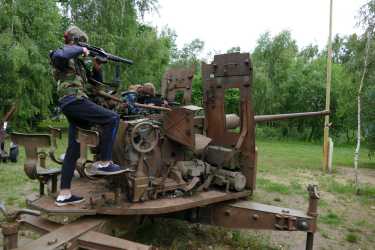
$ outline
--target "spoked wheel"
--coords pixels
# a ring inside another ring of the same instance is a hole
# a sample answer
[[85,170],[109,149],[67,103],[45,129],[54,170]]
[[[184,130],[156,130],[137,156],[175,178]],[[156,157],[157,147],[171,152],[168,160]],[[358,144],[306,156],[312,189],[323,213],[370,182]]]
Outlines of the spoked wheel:
[[139,152],[140,153],[147,153],[153,150],[158,143],[159,139],[159,131],[158,127],[149,122],[142,122],[138,124],[132,129],[131,136],[131,142],[135,150]]
[[91,180],[95,180],[99,178],[95,177],[95,173],[96,173],[95,169],[93,165],[93,161],[89,160],[87,160],[81,167],[77,167],[77,171],[78,171],[81,177],[85,177]]

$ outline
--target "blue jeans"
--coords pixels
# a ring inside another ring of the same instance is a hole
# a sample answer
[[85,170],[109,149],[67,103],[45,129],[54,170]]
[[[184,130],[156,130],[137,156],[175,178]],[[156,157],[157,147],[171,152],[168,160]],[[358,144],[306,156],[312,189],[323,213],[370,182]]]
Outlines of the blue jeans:
[[78,142],[76,141],[77,127],[85,128],[87,129],[94,125],[101,125],[102,129],[99,148],[100,154],[100,160],[107,161],[112,159],[112,149],[115,139],[120,119],[118,114],[110,110],[98,105],[91,101],[85,98],[77,98],[73,101],[69,101],[69,103],[60,102],[60,106],[62,111],[69,121],[69,129],[68,144],[62,168],[61,177],[61,189],[70,189],[72,179],[76,165],[76,162],[80,155],[80,147]]

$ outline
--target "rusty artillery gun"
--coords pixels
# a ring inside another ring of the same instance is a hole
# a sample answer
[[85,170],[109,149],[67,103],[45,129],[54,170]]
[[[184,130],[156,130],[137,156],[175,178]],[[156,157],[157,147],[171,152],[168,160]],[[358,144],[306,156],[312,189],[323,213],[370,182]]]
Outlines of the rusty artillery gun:
[[[40,182],[40,192],[27,197],[27,206],[41,213],[40,217],[29,215],[21,216],[16,222],[23,226],[28,226],[44,235],[38,239],[18,248],[26,250],[45,249],[151,249],[152,247],[105,234],[116,228],[128,227],[137,217],[164,217],[183,219],[192,222],[232,228],[259,229],[286,231],[302,231],[307,233],[306,249],[311,250],[317,221],[317,208],[319,196],[316,185],[309,185],[309,202],[307,212],[267,205],[248,200],[252,195],[256,187],[257,153],[255,142],[255,127],[257,122],[307,116],[324,116],[328,111],[292,114],[263,116],[254,116],[251,97],[252,77],[252,64],[248,53],[235,53],[215,56],[212,64],[202,64],[202,72],[204,95],[204,108],[188,105],[161,110],[160,114],[130,120],[125,117],[121,122],[114,148],[113,160],[119,164],[133,169],[134,171],[107,178],[97,178],[92,175],[91,165],[97,154],[97,146],[100,140],[100,131],[79,129],[76,140],[80,142],[80,157],[76,164],[80,177],[73,180],[72,188],[77,194],[85,197],[86,202],[77,206],[58,207],[53,204],[57,190],[59,169],[48,169],[46,162],[48,154],[40,152],[40,148],[50,148],[49,155],[54,162],[61,163],[54,155],[56,140],[61,135],[59,130],[52,129],[50,134],[28,134],[12,133],[12,140],[26,148],[25,172],[28,176]],[[168,95],[168,90],[181,89],[188,92],[184,94],[184,100],[187,105],[191,94],[192,73],[169,72],[165,76],[163,89],[168,98],[173,99],[173,93]],[[238,89],[240,94],[240,116],[224,114],[224,92],[231,88]],[[6,250],[17,248],[16,229],[7,234],[3,231]],[[89,148],[93,153],[93,159],[89,159]],[[47,184],[48,193],[44,192]],[[8,244],[11,237],[13,244]],[[110,97],[117,101],[117,97]]]

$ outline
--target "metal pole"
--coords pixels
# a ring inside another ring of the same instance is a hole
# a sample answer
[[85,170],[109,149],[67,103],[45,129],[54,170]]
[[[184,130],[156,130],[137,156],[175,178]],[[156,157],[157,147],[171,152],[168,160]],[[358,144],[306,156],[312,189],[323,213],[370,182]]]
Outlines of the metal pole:
[[18,227],[19,229],[18,223],[5,223],[2,225],[3,243],[3,249],[5,250],[9,250],[14,249],[18,247]]
[[308,250],[313,250],[314,235],[315,234],[311,232],[307,232],[306,242],[306,246],[305,249]]
[[[327,67],[326,88],[326,103],[325,108],[326,110],[330,110],[330,102],[331,82],[332,60],[332,18],[333,0],[330,0],[330,7],[329,28],[328,50],[327,63]],[[329,158],[329,125],[330,127],[329,115],[325,115],[324,132],[323,154],[323,170],[326,171],[328,170]]]

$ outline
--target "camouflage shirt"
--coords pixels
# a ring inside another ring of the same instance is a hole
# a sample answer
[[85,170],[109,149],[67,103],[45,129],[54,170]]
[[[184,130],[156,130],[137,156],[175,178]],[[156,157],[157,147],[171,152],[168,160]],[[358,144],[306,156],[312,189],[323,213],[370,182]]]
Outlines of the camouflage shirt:
[[83,97],[87,97],[92,94],[92,88],[91,84],[88,84],[88,78],[93,76],[96,80],[101,81],[101,72],[93,72],[93,64],[91,59],[86,57],[82,57],[83,52],[83,48],[79,46],[75,45],[65,45],[64,47],[53,51],[50,55],[53,68],[53,73],[54,77],[57,82],[57,92],[60,100],[67,96]]

